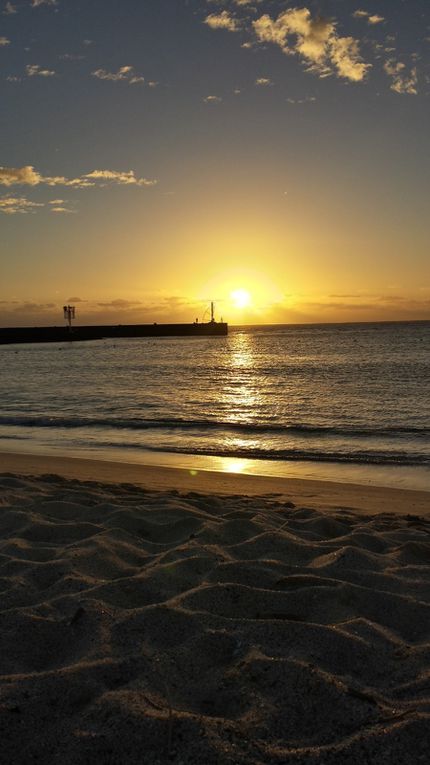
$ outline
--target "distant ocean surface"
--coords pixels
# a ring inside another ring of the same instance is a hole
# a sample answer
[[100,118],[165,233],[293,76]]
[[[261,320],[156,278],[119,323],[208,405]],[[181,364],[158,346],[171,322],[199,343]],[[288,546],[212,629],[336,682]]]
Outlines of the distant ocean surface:
[[161,455],[203,455],[214,458],[253,460],[255,473],[259,465],[278,464],[272,472],[288,475],[297,463],[306,466],[305,475],[334,477],[336,468],[351,466],[350,481],[359,468],[369,477],[373,466],[386,475],[412,475],[407,485],[430,489],[430,322],[247,327],[231,329],[226,338],[143,338],[60,344],[0,346],[0,450],[63,453],[134,462],[149,453],[158,454],[160,464],[166,464]]

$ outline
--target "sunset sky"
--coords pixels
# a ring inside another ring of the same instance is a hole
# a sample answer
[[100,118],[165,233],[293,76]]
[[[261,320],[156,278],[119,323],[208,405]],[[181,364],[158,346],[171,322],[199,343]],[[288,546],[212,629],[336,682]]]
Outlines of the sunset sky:
[[201,320],[211,298],[217,302],[217,313],[232,324],[249,323],[430,319],[430,109],[430,0],[327,0],[296,2],[263,0],[0,0],[0,325],[62,324],[61,306],[68,301],[76,305],[78,323],[112,323]]

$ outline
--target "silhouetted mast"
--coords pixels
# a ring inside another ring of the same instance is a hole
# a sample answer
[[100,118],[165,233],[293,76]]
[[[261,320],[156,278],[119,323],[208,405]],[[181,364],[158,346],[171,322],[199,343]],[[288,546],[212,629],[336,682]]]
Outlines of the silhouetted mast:
[[211,301],[211,323],[213,323],[215,321],[214,316],[214,303],[215,302]]

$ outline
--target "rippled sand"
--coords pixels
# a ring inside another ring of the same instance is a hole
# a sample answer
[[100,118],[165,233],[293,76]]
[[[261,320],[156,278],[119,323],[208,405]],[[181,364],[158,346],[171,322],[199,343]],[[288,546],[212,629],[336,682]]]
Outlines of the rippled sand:
[[277,496],[229,496],[145,490],[136,486],[83,482],[53,476],[25,477],[0,474],[0,760],[9,763],[135,763],[282,764],[428,763],[430,736],[430,519],[415,515],[363,514],[345,508],[320,510],[299,506]]

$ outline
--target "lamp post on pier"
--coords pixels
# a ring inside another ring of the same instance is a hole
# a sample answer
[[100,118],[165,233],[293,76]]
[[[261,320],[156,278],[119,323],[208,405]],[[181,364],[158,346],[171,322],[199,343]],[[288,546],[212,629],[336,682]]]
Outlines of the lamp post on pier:
[[73,306],[67,305],[63,307],[64,319],[67,321],[70,335],[72,332],[72,319],[75,319],[75,307]]

